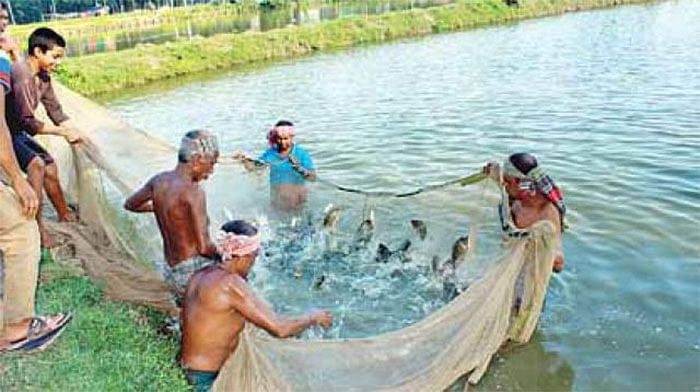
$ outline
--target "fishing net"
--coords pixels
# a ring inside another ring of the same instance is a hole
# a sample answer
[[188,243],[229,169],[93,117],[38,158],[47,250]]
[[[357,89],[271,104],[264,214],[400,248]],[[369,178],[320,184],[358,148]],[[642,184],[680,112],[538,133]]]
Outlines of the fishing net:
[[[466,373],[473,384],[482,377],[493,355],[506,341],[527,342],[536,327],[552,268],[557,234],[550,222],[539,222],[525,238],[502,240],[494,213],[501,194],[485,181],[463,188],[454,183],[403,197],[340,191],[335,184],[322,180],[311,186],[309,209],[301,213],[275,215],[264,201],[268,190],[265,176],[247,175],[239,165],[219,165],[216,175],[204,184],[213,227],[232,217],[255,220],[262,229],[266,250],[254,267],[251,284],[282,313],[305,310],[294,303],[306,301],[332,309],[336,325],[332,331],[309,330],[299,339],[279,340],[248,324],[236,350],[223,367],[214,387],[218,391],[444,390]],[[103,282],[106,297],[151,305],[172,312],[174,308],[159,270],[163,267],[160,239],[152,214],[126,214],[121,206],[126,196],[158,171],[170,169],[176,164],[175,148],[125,124],[104,108],[61,87],[56,88],[65,110],[99,147],[100,153],[69,147],[57,137],[43,140],[56,159],[69,200],[79,206],[81,224],[51,224],[51,230],[71,247],[67,252],[94,278]],[[455,295],[445,295],[445,283],[430,267],[431,260],[447,258],[452,241],[469,233],[469,255],[458,271]],[[366,218],[369,209],[377,216],[376,233],[370,240],[358,245],[356,225]],[[426,238],[418,238],[407,224],[406,217],[418,210],[433,212],[421,217],[430,230]],[[337,226],[324,227],[322,208],[330,202],[344,210]],[[391,250],[400,248],[409,237],[410,251],[380,262],[375,251],[380,242]],[[457,211],[441,211],[442,198],[457,194],[466,200]]]

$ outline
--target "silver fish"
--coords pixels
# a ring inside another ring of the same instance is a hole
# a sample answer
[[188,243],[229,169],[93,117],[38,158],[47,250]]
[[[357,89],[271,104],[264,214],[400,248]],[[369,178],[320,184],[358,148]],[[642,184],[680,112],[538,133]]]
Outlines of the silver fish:
[[435,274],[437,275],[439,272],[440,264],[439,257],[436,255],[432,257],[431,264],[431,271]]
[[376,254],[375,259],[378,263],[387,263],[393,252],[383,243],[379,243]]
[[380,243],[378,246],[375,258],[375,261],[382,263],[387,263],[391,258],[396,257],[403,263],[410,262],[411,260],[410,256],[408,253],[408,251],[411,246],[411,241],[407,239],[402,242],[399,248],[393,251],[386,245],[384,243]]
[[325,281],[326,280],[326,276],[323,274],[316,278],[313,284],[313,289],[318,290],[319,290]]
[[341,208],[329,204],[324,211],[325,213],[323,221],[323,227],[327,229],[333,229],[336,225],[340,217]]
[[458,238],[453,245],[452,252],[450,261],[454,267],[455,266],[464,261],[467,257],[469,250],[469,235]]
[[414,219],[410,221],[411,226],[421,240],[425,240],[425,239],[427,235],[427,227],[424,221],[415,219]]
[[375,222],[375,217],[374,210],[370,208],[369,212],[358,228],[357,233],[358,241],[363,242],[369,242],[373,236],[376,227]]

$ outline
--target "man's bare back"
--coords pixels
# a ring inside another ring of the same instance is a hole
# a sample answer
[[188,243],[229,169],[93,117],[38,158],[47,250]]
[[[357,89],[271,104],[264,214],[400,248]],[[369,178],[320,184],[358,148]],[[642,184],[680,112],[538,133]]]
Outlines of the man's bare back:
[[208,219],[206,211],[206,204],[204,192],[197,183],[178,174],[175,169],[158,174],[149,180],[146,185],[129,199],[126,204],[127,209],[140,212],[151,211],[155,214],[163,242],[165,259],[171,267],[176,265],[180,262],[196,256],[213,256],[215,251],[208,237]]
[[180,178],[173,170],[156,175],[151,181],[154,211],[160,230],[163,241],[166,260],[171,267],[182,261],[200,255],[198,244],[197,232],[192,225],[196,222],[205,221],[204,227],[208,227],[208,218],[203,207],[205,196],[204,192],[197,183]]
[[208,132],[199,130],[187,133],[183,139],[177,166],[173,170],[162,172],[154,176],[140,189],[127,199],[124,206],[127,210],[135,212],[151,212],[155,214],[163,242],[164,256],[169,266],[173,267],[186,260],[199,256],[210,258],[216,256],[216,249],[209,237],[209,221],[207,213],[205,193],[198,183],[206,179],[212,174],[218,158],[218,151],[215,138]]
[[223,236],[218,237],[217,250],[222,254],[222,262],[202,269],[195,273],[188,283],[182,315],[183,334],[181,356],[181,362],[188,372],[188,379],[197,384],[197,378],[192,373],[205,372],[216,373],[235,350],[246,321],[249,321],[278,338],[285,338],[299,333],[311,326],[318,325],[327,328],[331,326],[332,320],[330,313],[323,311],[312,311],[300,317],[290,318],[279,316],[261,299],[250,288],[246,280],[248,272],[252,267],[259,251],[260,241],[255,228],[243,221],[231,221],[222,226]]
[[[236,309],[234,298],[239,297],[242,286],[247,285],[243,279],[228,272],[216,266],[210,266],[193,275],[188,285],[198,288],[194,290],[188,290],[185,299],[185,309],[183,316],[184,333],[183,335],[182,362],[190,368],[202,371],[218,371],[225,361],[238,345],[239,335],[245,325],[245,319]],[[196,327],[192,324],[197,323]]]

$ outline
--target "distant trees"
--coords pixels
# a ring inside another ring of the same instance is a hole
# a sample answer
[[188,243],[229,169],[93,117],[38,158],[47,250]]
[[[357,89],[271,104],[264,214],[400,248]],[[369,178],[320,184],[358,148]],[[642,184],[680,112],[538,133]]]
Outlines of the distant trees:
[[168,6],[178,6],[205,3],[236,2],[229,0],[10,0],[15,20],[15,22],[21,24],[42,21],[42,15],[50,14],[55,12],[60,14],[67,13],[83,12],[94,7],[109,6],[112,12],[126,12],[138,9],[150,9]]

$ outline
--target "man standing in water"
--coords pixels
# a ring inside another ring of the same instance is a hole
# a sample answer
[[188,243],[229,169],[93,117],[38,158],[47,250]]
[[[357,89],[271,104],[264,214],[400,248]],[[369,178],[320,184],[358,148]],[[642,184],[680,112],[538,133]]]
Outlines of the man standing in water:
[[[509,208],[501,208],[501,221],[503,229],[507,236],[517,237],[525,235],[527,229],[538,221],[547,220],[554,225],[557,236],[556,252],[553,267],[553,272],[561,272],[564,267],[564,257],[562,252],[561,237],[563,230],[563,221],[566,210],[561,191],[539,165],[535,157],[528,153],[517,153],[511,155],[504,163],[502,170],[502,184],[508,196]],[[498,164],[490,163],[484,167],[484,172],[489,175],[498,174]],[[510,216],[506,216],[506,211],[510,210]]]
[[165,272],[165,278],[171,285],[177,301],[184,293],[189,277],[197,270],[212,263],[217,256],[216,248],[209,236],[209,221],[207,213],[205,192],[198,183],[208,178],[213,172],[219,156],[218,144],[214,135],[204,130],[193,130],[183,136],[178,154],[178,163],[174,170],[162,172],[151,178],[145,185],[126,200],[124,206],[127,210],[135,212],[154,212],[162,236],[165,260],[168,266]]
[[235,350],[246,321],[249,321],[278,338],[285,338],[299,333],[313,325],[329,328],[332,324],[332,315],[326,311],[315,311],[298,318],[287,318],[279,316],[252,291],[247,282],[247,277],[260,250],[260,240],[256,228],[241,219],[224,223],[217,239],[217,248],[222,257],[222,262],[205,268],[195,273],[188,284],[182,316],[183,332],[181,362],[186,369],[188,379],[197,391],[209,391],[214,382],[220,369],[226,360]]
[[300,207],[306,201],[307,191],[305,184],[307,180],[314,181],[316,177],[314,163],[309,153],[302,147],[292,141],[296,133],[293,123],[282,119],[268,132],[267,137],[270,147],[256,160],[245,157],[240,151],[234,154],[234,159],[242,159],[247,169],[252,171],[256,165],[270,164],[270,180],[272,205],[282,210],[292,210]]

